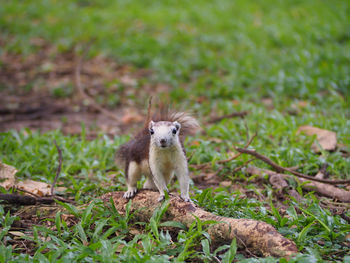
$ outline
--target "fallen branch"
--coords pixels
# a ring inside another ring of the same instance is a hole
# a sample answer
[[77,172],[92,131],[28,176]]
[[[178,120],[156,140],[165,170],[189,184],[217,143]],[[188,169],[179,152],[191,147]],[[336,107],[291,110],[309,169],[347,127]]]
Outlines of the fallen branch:
[[[227,159],[217,161],[218,164],[224,164],[233,161],[233,160],[238,158],[242,153],[238,153]],[[210,162],[206,162],[208,163],[204,163],[197,165],[191,165],[193,166],[197,169],[201,169],[208,168],[212,163]],[[244,147],[244,149],[250,146],[250,145],[254,139],[257,135],[257,133],[255,133],[247,142]]]
[[[339,200],[339,201],[349,203],[350,201],[350,191],[347,191],[328,184],[317,182],[307,180],[302,178],[298,178],[298,179],[301,183],[305,183],[306,184],[302,184],[302,189],[303,188],[310,191],[314,191],[324,196],[325,196]],[[247,174],[248,173],[254,175],[258,175],[263,176],[261,175],[266,174],[272,177],[279,177],[283,179],[290,177],[289,175],[277,173],[273,171],[265,169],[261,169],[256,167],[251,166],[246,169]]]
[[[55,203],[55,200],[58,200],[62,202],[70,203],[74,203],[74,201],[57,196],[53,195],[41,196],[37,194],[32,191],[28,191],[24,186],[20,186],[20,184],[16,185],[15,182],[15,175],[17,171],[14,167],[4,164],[0,162],[0,177],[2,180],[5,179],[5,183],[0,185],[6,189],[12,188],[15,193],[7,194],[0,194],[0,201],[10,204],[19,205],[23,205],[46,204],[50,204]],[[57,179],[59,172],[60,174],[60,169],[62,161],[62,157],[60,157],[59,165],[53,187]],[[25,195],[16,194],[18,191],[25,193]],[[39,183],[41,182],[30,181],[35,183]],[[47,184],[44,184],[46,188]]]
[[23,205],[47,204],[49,204],[55,203],[55,200],[58,200],[62,202],[74,203],[73,201],[62,198],[57,196],[37,197],[27,195],[9,194],[0,194],[0,200],[1,200],[8,204]]
[[350,180],[330,180],[319,178],[314,177],[303,174],[291,169],[283,167],[277,164],[267,157],[258,153],[254,150],[248,150],[250,149],[236,147],[235,149],[239,152],[242,153],[249,154],[263,161],[271,166],[278,172],[283,172],[285,171],[295,175],[302,178],[314,181],[330,184],[350,184]]
[[0,200],[4,201],[5,203],[23,205],[32,205],[36,204],[36,198],[32,196],[25,195],[7,194],[0,194]]
[[236,112],[226,115],[214,117],[209,120],[208,123],[211,124],[219,122],[224,119],[227,119],[237,117],[241,117],[241,118],[245,117],[248,113],[247,111],[244,111],[240,112]]
[[[169,199],[169,207],[163,218],[164,221],[175,221],[180,222],[189,227],[198,218],[201,220],[214,220],[219,223],[210,226],[207,231],[211,237],[213,246],[225,243],[229,244],[235,237],[239,247],[248,249],[259,255],[281,257],[288,257],[298,252],[296,245],[291,240],[287,239],[277,232],[275,228],[264,222],[248,219],[237,219],[217,216],[193,205],[187,202],[183,202],[181,198],[177,196],[171,196]],[[159,193],[146,190],[141,190],[131,202],[131,207],[130,212],[133,213],[133,219],[137,221],[148,222],[152,216],[156,208],[161,204],[157,201]],[[120,214],[125,214],[125,209],[128,201],[123,198],[123,192],[108,193],[100,197],[106,205],[113,199],[115,207]]]
[[40,196],[32,192],[28,191],[24,189],[18,188],[17,186],[13,186],[14,193],[15,192],[19,191],[25,193],[26,193],[33,196],[35,198],[40,198]]
[[[238,153],[236,154],[230,158],[225,160],[221,160],[217,162],[220,164],[221,164],[229,162],[239,157],[242,153]],[[250,145],[254,139],[257,135],[257,133],[255,133],[247,142],[244,147],[244,149],[245,149],[250,146]]]

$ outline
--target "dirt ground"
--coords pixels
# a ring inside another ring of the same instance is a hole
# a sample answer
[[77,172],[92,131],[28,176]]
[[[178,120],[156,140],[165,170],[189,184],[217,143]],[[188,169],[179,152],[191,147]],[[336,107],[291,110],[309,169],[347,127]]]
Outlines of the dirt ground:
[[[86,58],[77,51],[60,52],[39,38],[32,41],[39,50],[34,54],[26,55],[10,54],[5,52],[0,55],[0,132],[27,128],[44,132],[55,129],[59,129],[66,134],[80,134],[84,122],[87,136],[94,137],[100,132],[111,136],[121,134],[133,129],[143,122],[143,115],[146,111],[148,96],[165,91],[170,87],[162,84],[145,84],[143,80],[152,74],[151,70],[141,69],[136,69],[128,65],[121,65],[111,59],[101,56],[96,56],[92,58]],[[79,74],[82,88],[90,100],[82,96],[77,86],[76,75],[79,60],[81,61]],[[94,105],[100,105],[115,116],[114,118],[98,110]]]

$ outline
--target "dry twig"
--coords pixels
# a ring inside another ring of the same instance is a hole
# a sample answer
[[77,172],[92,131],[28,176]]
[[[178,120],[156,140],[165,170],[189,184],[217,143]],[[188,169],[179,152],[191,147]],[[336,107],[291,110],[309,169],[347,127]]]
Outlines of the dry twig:
[[24,189],[21,189],[15,186],[13,187],[14,191],[18,191],[29,194],[35,197],[36,198],[40,198],[40,196],[36,194],[31,192]]
[[[243,153],[238,153],[229,158],[224,160],[220,160],[216,162],[219,164],[224,164],[230,162],[235,159],[236,159]],[[205,169],[209,167],[212,163],[210,162],[206,162],[208,163],[204,163],[197,165],[191,165],[193,166],[197,169]],[[249,146],[257,135],[257,133],[255,133],[248,141],[245,145],[244,148],[250,147]]]
[[240,112],[236,112],[226,115],[214,117],[209,120],[208,123],[211,124],[219,122],[224,119],[227,119],[237,117],[241,117],[241,118],[245,117],[248,113],[247,111],[244,111]]
[[[334,198],[342,202],[346,202],[349,203],[350,201],[350,192],[343,189],[338,188],[332,185],[327,184],[318,182],[311,181],[311,182],[305,179],[301,178],[297,179],[302,183],[306,183],[302,185],[303,188],[310,191],[314,191],[324,196],[331,197],[329,198]],[[285,174],[277,173],[273,171],[265,169],[261,169],[253,166],[251,166],[246,169],[246,172],[250,174],[261,175],[266,174],[270,176],[275,176],[280,177],[284,179],[290,177],[290,175]]]
[[239,152],[242,153],[249,154],[263,161],[271,166],[278,172],[283,172],[285,171],[302,178],[306,179],[323,183],[332,184],[350,184],[350,180],[329,180],[318,178],[317,178],[303,174],[291,169],[283,167],[277,164],[267,157],[258,153],[254,150],[248,150],[250,149],[236,147],[235,149]]
[[[227,160],[222,160],[218,161],[219,164],[223,164],[231,161],[239,157],[242,153],[238,153],[236,154],[230,158],[226,159]],[[247,142],[244,147],[244,149],[250,146],[250,145],[254,139],[257,135],[257,133],[255,133]]]

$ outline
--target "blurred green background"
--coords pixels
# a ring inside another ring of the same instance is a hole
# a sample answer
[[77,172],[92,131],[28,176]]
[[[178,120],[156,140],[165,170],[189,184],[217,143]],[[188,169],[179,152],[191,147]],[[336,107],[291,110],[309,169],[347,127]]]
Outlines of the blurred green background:
[[350,89],[350,3],[346,1],[289,0],[281,1],[272,0],[260,1],[233,1],[229,0],[211,1],[198,0],[192,1],[93,1],[45,0],[13,1],[1,1],[0,16],[1,39],[3,40],[2,50],[26,54],[37,51],[31,44],[31,39],[39,37],[49,41],[63,51],[91,41],[90,55],[104,54],[115,59],[121,63],[126,62],[140,68],[149,68],[155,71],[152,80],[168,83],[174,88],[171,93],[173,99],[180,100],[202,96],[212,99],[239,99],[246,96],[253,97],[268,96],[280,100],[285,97],[322,101],[335,93],[339,95],[339,100],[349,101]]

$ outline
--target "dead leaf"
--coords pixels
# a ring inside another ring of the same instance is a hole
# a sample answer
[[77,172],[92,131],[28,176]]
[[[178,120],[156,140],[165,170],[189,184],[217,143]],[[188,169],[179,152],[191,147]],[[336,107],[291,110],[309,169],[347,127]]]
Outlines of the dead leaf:
[[59,187],[55,187],[55,192],[64,192],[68,189],[65,187],[61,186]]
[[291,106],[292,109],[299,111],[301,109],[306,108],[309,104],[309,102],[307,101],[300,101],[293,103]]
[[42,197],[42,196],[46,196],[51,195],[51,186],[48,184],[43,182],[39,182],[31,180],[27,179],[29,180],[22,181],[17,184],[17,188],[20,189],[33,193]]
[[238,100],[232,100],[232,103],[236,106],[240,105],[241,102]]
[[196,141],[194,141],[190,144],[193,146],[199,146],[200,144],[200,142],[195,140]]
[[21,237],[25,236],[26,235],[22,232],[18,231],[9,231],[8,233],[14,236]]
[[288,184],[284,178],[283,178],[277,174],[270,176],[269,181],[275,188],[279,190],[283,190],[284,188],[288,187]]
[[0,186],[4,187],[7,190],[15,185],[15,175],[17,171],[14,167],[4,164],[1,161],[0,163]]
[[216,143],[222,143],[222,140],[218,138],[214,137],[210,137],[209,139],[208,137],[208,141]]
[[221,181],[219,185],[222,187],[230,187],[232,185],[232,181],[222,181],[222,183]]
[[137,80],[128,75],[124,75],[126,76],[123,76],[120,78],[120,82],[125,85],[128,86],[136,86],[137,84]]
[[300,108],[304,108],[308,106],[309,104],[309,102],[307,101],[300,101],[299,100],[298,105]]
[[197,98],[196,96],[196,101],[199,103],[203,103],[209,100],[208,99],[208,98],[204,96],[198,96]]
[[287,190],[287,193],[290,195],[288,196],[294,197],[299,203],[302,199],[302,198],[298,192],[294,189],[289,189],[291,190]]
[[124,244],[120,244],[117,246],[116,253],[120,253],[124,250],[122,249],[126,246]]
[[129,233],[136,236],[137,235],[143,234],[142,233],[139,229],[135,228],[130,228],[129,231]]
[[[317,140],[321,147],[325,150],[329,151],[333,151],[336,149],[337,143],[336,133],[331,131],[310,126],[302,126],[298,128],[298,134],[302,132],[306,134],[307,135],[315,135],[317,136]],[[316,152],[317,153],[321,152],[321,148],[315,143],[312,146],[312,150]]]
[[73,215],[67,214],[62,214],[61,216],[62,220],[67,221],[70,219],[73,219],[75,217]]
[[142,121],[143,119],[143,117],[139,114],[135,112],[127,112],[127,114],[126,112],[122,118],[122,122],[125,124],[128,124]]
[[273,109],[274,107],[274,102],[272,98],[264,98],[263,97],[262,102],[268,109]]

